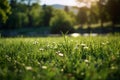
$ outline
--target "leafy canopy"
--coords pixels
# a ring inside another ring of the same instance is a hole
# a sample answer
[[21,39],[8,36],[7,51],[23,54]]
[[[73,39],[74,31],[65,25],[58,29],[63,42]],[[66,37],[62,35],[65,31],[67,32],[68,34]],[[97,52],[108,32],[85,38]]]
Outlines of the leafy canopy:
[[72,16],[68,14],[64,11],[60,10],[56,10],[55,12],[54,10],[54,15],[51,20],[50,23],[51,28],[52,26],[52,33],[60,33],[61,32],[66,33],[67,31],[72,32],[73,32],[72,29],[72,28],[74,24],[74,18],[70,17]]
[[5,23],[8,18],[8,16],[11,12],[11,10],[10,12],[11,8],[8,2],[8,0],[0,0],[0,23]]

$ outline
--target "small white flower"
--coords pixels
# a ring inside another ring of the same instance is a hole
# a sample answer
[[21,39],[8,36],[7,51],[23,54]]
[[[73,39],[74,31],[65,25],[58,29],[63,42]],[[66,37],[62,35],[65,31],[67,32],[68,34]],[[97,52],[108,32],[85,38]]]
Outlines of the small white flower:
[[56,54],[59,54],[60,52],[61,51],[57,51]]
[[37,42],[39,41],[34,41],[33,43],[34,45],[39,43]]
[[62,53],[59,51],[58,51],[55,53],[62,57],[64,56],[63,53]]
[[84,75],[86,73],[82,72],[81,71],[81,75]]
[[113,70],[119,68],[117,66],[111,65],[111,69]]
[[82,43],[81,44],[82,47],[86,46],[86,44]]
[[102,43],[102,45],[105,45],[105,43]]
[[83,49],[87,49],[90,48],[86,46],[84,47],[83,48]]
[[65,69],[61,69],[61,72],[65,71],[63,70]]
[[111,68],[112,70],[116,69],[113,65]]
[[87,63],[90,61],[86,59],[83,61]]
[[62,57],[65,56],[61,53],[57,54]]
[[42,69],[47,69],[47,66],[42,66]]
[[25,66],[26,70],[32,70],[32,67],[31,66],[27,66],[26,68]]
[[42,51],[45,49],[41,48],[38,50]]

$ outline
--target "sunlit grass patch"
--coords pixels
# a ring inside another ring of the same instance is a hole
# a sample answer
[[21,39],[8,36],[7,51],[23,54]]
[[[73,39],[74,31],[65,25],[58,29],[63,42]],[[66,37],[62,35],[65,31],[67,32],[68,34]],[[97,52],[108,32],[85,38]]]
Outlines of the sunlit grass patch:
[[54,37],[34,38],[1,38],[0,41],[0,80],[4,79],[9,80],[9,79],[13,80],[19,80],[17,79],[24,80],[62,80],[60,79],[67,80],[103,80],[108,79],[117,80],[119,79],[120,71],[120,37],[118,36],[98,36],[94,37],[90,36],[86,37],[75,37],[64,36],[64,38],[62,37]]

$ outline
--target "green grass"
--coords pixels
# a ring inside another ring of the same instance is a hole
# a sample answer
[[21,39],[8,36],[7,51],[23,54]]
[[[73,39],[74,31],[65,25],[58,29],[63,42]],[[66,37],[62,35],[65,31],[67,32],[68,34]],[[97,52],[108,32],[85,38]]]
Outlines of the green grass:
[[107,36],[87,37],[80,37],[76,38],[63,36],[65,37],[54,37],[34,38],[0,38],[0,80],[119,80],[120,78],[120,37],[118,36]]

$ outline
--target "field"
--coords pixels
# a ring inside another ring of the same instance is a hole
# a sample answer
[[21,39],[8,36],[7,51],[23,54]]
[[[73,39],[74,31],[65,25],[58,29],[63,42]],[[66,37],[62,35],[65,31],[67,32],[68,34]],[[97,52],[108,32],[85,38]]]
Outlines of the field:
[[120,36],[99,36],[93,37],[89,36],[87,37],[83,37],[83,36],[75,38],[66,36],[62,36],[64,37],[53,37],[33,38],[0,38],[0,80],[119,80],[120,78]]

